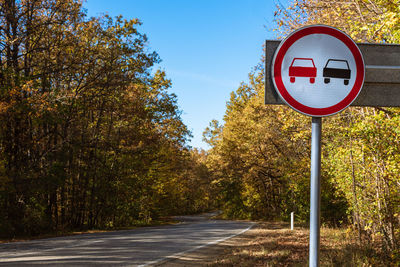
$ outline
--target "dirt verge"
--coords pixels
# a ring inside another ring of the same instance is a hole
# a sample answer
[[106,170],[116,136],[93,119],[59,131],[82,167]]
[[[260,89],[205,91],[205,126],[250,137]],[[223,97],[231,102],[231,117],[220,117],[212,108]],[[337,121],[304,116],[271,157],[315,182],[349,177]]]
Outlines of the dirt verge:
[[[289,228],[289,224],[276,222],[260,222],[248,231],[240,235],[215,245],[196,250],[159,263],[157,266],[179,267],[186,266],[207,266],[211,267],[218,266],[238,266],[242,267],[267,266],[308,266],[309,235],[309,231],[307,227],[296,227],[292,232]],[[354,237],[354,233],[349,232],[346,228],[333,228],[321,227],[321,234],[320,261],[321,266],[400,266],[399,263],[382,253],[379,248],[379,242],[375,242],[370,244],[359,244]]]

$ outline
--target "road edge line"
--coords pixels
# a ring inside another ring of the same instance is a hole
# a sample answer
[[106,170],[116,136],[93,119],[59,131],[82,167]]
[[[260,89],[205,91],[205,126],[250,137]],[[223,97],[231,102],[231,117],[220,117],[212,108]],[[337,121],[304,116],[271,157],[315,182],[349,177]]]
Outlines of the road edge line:
[[220,239],[192,248],[185,251],[176,253],[157,260],[153,261],[140,265],[136,266],[139,267],[145,267],[153,265],[160,263],[164,261],[173,260],[180,256],[193,251],[206,247],[217,244],[224,241],[237,236],[244,233],[252,228],[252,227],[257,224],[255,222],[251,222],[251,225],[247,228],[236,234]]

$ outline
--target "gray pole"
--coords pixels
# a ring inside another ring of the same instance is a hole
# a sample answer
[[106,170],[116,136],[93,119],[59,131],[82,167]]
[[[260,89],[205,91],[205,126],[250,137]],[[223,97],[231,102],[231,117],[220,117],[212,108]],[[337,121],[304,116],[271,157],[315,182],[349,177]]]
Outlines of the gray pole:
[[309,267],[318,267],[319,265],[320,232],[320,181],[321,159],[321,135],[322,121],[321,117],[312,117],[312,127],[311,150],[311,178],[310,185],[311,183],[310,200],[310,235],[309,258]]

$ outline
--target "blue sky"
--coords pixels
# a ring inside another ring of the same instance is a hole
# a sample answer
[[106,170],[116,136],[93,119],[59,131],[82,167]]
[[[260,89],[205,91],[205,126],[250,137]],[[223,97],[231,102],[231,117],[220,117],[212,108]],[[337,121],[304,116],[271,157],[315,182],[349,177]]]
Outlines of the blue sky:
[[126,18],[138,18],[143,24],[139,27],[139,31],[146,34],[149,40],[148,44],[150,51],[156,51],[163,61],[154,68],[164,70],[172,83],[171,91],[177,95],[179,108],[183,111],[182,118],[184,122],[192,132],[193,136],[190,146],[206,149],[209,147],[202,141],[202,133],[212,119],[222,120],[231,91],[236,90],[241,82],[247,82],[248,73],[259,63],[262,55],[262,46],[266,39],[275,39],[272,31],[274,27],[273,16],[277,0],[111,0],[87,0],[84,4],[89,16],[97,16],[105,13],[112,16],[122,15]]

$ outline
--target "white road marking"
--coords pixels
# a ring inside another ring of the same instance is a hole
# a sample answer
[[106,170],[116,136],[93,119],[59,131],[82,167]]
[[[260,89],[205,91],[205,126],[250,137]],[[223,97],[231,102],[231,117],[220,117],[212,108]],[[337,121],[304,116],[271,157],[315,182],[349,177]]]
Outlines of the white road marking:
[[28,261],[32,261],[51,260],[57,260],[70,259],[74,259],[81,258],[81,256],[34,256],[30,257],[23,257],[6,259],[2,259],[1,262],[11,262]]
[[228,239],[232,238],[241,234],[251,229],[255,224],[256,223],[251,223],[251,225],[247,228],[238,233],[224,238],[209,242],[209,243],[198,246],[187,250],[182,252],[176,253],[172,255],[167,256],[163,258],[156,260],[140,265],[137,266],[139,267],[144,267],[156,264],[169,259],[174,259],[180,256],[193,251],[212,245],[222,242]]

